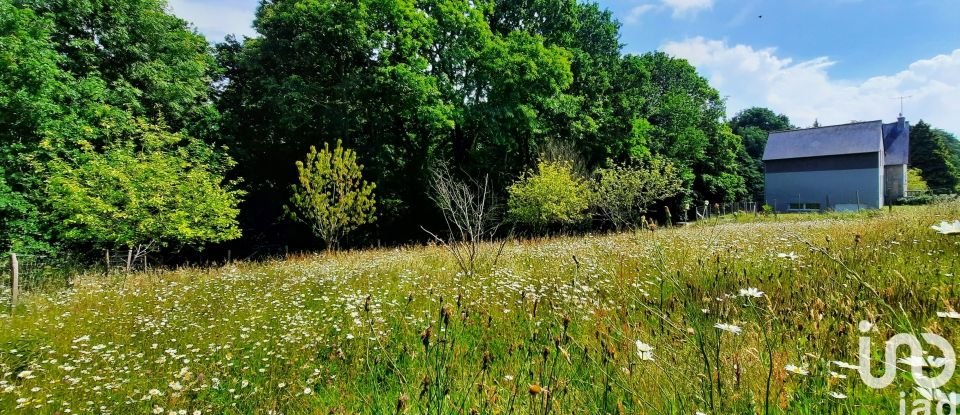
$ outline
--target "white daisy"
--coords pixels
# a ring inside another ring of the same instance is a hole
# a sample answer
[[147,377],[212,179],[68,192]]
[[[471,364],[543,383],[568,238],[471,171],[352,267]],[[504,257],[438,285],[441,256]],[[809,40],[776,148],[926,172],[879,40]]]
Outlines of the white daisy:
[[851,364],[841,361],[832,361],[833,364],[841,368],[845,369],[858,370],[860,366]]
[[939,225],[935,225],[931,226],[931,228],[941,234],[948,235],[960,234],[960,220],[957,220],[951,223],[946,221],[942,221]]
[[732,324],[724,323],[717,323],[713,326],[720,330],[729,332],[735,335],[742,333],[742,328],[738,326]]
[[952,311],[940,312],[936,312],[937,316],[941,318],[960,319],[960,312],[953,311],[951,310]]
[[654,360],[653,356],[653,352],[654,348],[650,345],[643,342],[639,340],[636,341],[637,354],[641,360],[646,361],[652,361]]
[[809,371],[804,368],[791,364],[789,364],[785,366],[785,370],[792,373],[799,375],[804,375],[804,376],[809,374]]
[[742,297],[747,297],[760,298],[764,296],[764,292],[756,288],[752,287],[747,287],[749,288],[739,290],[739,295]]

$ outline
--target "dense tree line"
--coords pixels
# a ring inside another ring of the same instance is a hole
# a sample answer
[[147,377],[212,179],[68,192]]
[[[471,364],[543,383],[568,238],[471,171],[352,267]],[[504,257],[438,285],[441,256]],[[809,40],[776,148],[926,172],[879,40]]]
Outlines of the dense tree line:
[[[723,98],[688,62],[657,52],[624,55],[619,39],[620,23],[598,5],[570,0],[274,0],[261,2],[256,14],[254,39],[229,37],[213,46],[185,21],[172,15],[164,0],[0,0],[0,248],[30,251],[145,245],[201,246],[242,237],[242,245],[310,243],[309,227],[297,224],[307,210],[291,216],[291,195],[326,200],[337,188],[310,190],[309,183],[330,184],[321,174],[304,181],[303,159],[310,149],[341,143],[351,165],[362,166],[362,179],[352,169],[342,173],[376,188],[376,216],[354,224],[362,231],[353,242],[400,241],[426,237],[420,226],[435,227],[442,220],[431,191],[439,167],[464,180],[483,178],[504,207],[507,191],[546,166],[561,166],[574,183],[591,181],[590,172],[601,171],[604,192],[619,195],[611,177],[631,177],[637,189],[668,183],[669,205],[737,200],[762,195],[762,151],[769,131],[793,128],[786,117],[762,108],[747,109],[726,123]],[[595,213],[594,218],[639,216],[653,202],[633,194],[623,194],[621,206]],[[652,176],[627,166],[659,166]]]
[[219,71],[209,44],[184,21],[169,14],[163,0],[0,0],[0,249],[24,252],[44,252],[109,247],[200,245],[235,238],[240,232],[235,219],[241,191],[231,182],[224,181],[224,173],[235,164],[216,144],[220,122],[211,86]]
[[538,157],[560,147],[586,171],[611,163],[662,156],[674,161],[682,171],[685,199],[735,200],[747,194],[739,155],[743,150],[740,138],[723,122],[724,106],[719,94],[687,62],[658,52],[638,56],[621,54],[618,23],[608,11],[572,0],[502,1],[428,0],[285,1],[261,3],[255,20],[258,38],[240,40],[232,38],[217,46],[217,58],[225,73],[217,105],[223,115],[222,129],[249,192],[244,208],[244,227],[254,236],[274,237],[291,232],[277,222],[297,171],[289,167],[311,146],[342,139],[344,146],[355,149],[368,177],[376,183],[380,204],[377,237],[402,239],[421,234],[418,226],[436,221],[436,210],[429,196],[431,169],[448,161],[458,171],[474,177],[489,174],[495,188],[504,189],[525,170],[536,165]]

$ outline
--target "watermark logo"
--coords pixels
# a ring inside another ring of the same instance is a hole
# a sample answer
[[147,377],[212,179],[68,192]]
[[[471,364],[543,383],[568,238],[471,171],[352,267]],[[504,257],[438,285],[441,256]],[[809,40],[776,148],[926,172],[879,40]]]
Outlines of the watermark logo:
[[[943,357],[924,357],[925,353],[920,340],[917,336],[907,333],[898,333],[885,343],[883,371],[880,377],[874,376],[871,370],[871,337],[862,335],[859,339],[859,364],[858,371],[863,382],[869,387],[876,389],[882,389],[891,385],[896,377],[898,363],[909,365],[913,379],[925,399],[914,401],[912,414],[936,413],[940,414],[955,414],[957,404],[954,400],[955,394],[946,395],[938,389],[951,380],[956,368],[956,355],[952,346],[944,337],[931,333],[920,333],[924,342],[942,351]],[[867,334],[872,329],[872,324],[862,320],[858,327],[861,333]],[[898,358],[898,351],[903,345],[909,349],[909,357]],[[923,370],[928,366],[935,370],[940,369],[939,374],[930,378]],[[901,392],[900,413],[906,414],[905,394]],[[932,409],[935,403],[937,412]]]

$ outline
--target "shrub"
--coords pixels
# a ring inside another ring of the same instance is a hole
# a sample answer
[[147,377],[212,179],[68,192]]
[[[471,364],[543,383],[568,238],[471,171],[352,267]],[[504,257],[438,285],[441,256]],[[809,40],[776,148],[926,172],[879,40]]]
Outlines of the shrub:
[[121,246],[146,250],[156,245],[176,244],[197,246],[235,239],[241,235],[236,219],[242,191],[236,190],[236,183],[224,181],[225,170],[233,165],[233,161],[216,149],[187,136],[167,132],[160,126],[139,122],[139,132],[133,137],[119,140],[99,151],[88,145],[81,144],[81,150],[73,157],[56,158],[49,163],[50,175],[46,189],[50,204],[56,216],[61,219],[58,226],[65,241],[105,247]]
[[618,229],[628,226],[636,225],[651,204],[677,195],[684,189],[679,170],[667,160],[655,158],[636,167],[617,165],[610,168],[601,168],[596,171],[593,187],[593,203],[597,210]]
[[583,220],[589,207],[591,196],[590,186],[587,181],[575,175],[571,163],[564,161],[555,162],[539,161],[536,171],[529,171],[509,187],[508,214],[515,221],[538,228],[553,225],[568,225]]
[[297,161],[296,165],[299,173],[299,183],[292,188],[291,206],[286,208],[292,218],[311,227],[312,232],[327,244],[327,249],[336,249],[345,235],[362,225],[375,221],[375,197],[373,193],[375,185],[362,179],[363,166],[356,162],[356,153],[352,150],[343,148],[339,139],[335,148],[331,151],[328,143],[324,144],[324,149],[318,152],[315,146],[311,146],[305,161]]

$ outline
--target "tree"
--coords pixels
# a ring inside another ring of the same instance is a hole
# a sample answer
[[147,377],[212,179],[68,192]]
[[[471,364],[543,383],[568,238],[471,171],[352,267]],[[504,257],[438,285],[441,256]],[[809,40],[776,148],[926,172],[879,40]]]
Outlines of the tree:
[[585,180],[576,176],[569,162],[539,161],[536,171],[530,170],[509,187],[508,215],[518,222],[538,228],[554,225],[569,225],[585,219],[591,199],[589,183]]
[[448,167],[445,165],[434,170],[433,189],[433,199],[442,213],[447,227],[446,239],[428,231],[434,239],[447,248],[455,258],[462,272],[468,276],[474,275],[479,266],[495,265],[507,239],[502,240],[497,250],[491,255],[486,255],[483,251],[483,245],[494,238],[501,224],[500,210],[495,202],[489,178],[485,176],[481,183],[470,180],[461,180],[455,177]]
[[51,42],[60,56],[59,67],[78,79],[94,75],[110,87],[102,97],[103,103],[128,110],[135,116],[151,119],[162,117],[172,131],[185,130],[193,136],[212,140],[218,116],[211,99],[212,81],[218,70],[208,40],[189,27],[187,22],[168,12],[167,0],[13,0],[15,4],[20,4],[53,22],[49,33]]
[[926,181],[922,178],[922,173],[919,169],[915,168],[908,169],[907,188],[910,192],[922,192],[924,193],[929,191],[929,187]]
[[955,165],[946,141],[948,137],[943,133],[921,120],[918,124],[912,127],[910,133],[911,146],[909,155],[911,166],[920,170],[923,178],[929,186],[931,191],[935,193],[951,193],[957,191],[960,183],[960,168]]
[[361,225],[371,223],[376,220],[376,213],[374,190],[376,186],[362,179],[363,166],[357,163],[357,157],[355,151],[342,148],[342,141],[338,140],[335,148],[331,151],[328,143],[324,144],[324,149],[318,152],[315,146],[311,146],[305,161],[296,161],[299,183],[292,188],[291,207],[286,208],[293,219],[310,226],[313,233],[327,244],[328,250],[337,248],[342,238]]
[[624,165],[615,165],[609,168],[601,168],[596,171],[593,186],[594,205],[618,230],[640,223],[641,217],[654,202],[661,201],[675,196],[682,191],[683,185],[679,170],[670,161],[660,158],[654,158],[635,167]]
[[783,114],[777,114],[772,110],[761,107],[752,107],[739,112],[730,120],[729,125],[733,132],[741,137],[746,154],[740,156],[742,168],[741,175],[745,180],[748,194],[757,199],[761,199],[764,191],[764,178],[762,174],[763,166],[762,157],[770,132],[795,128],[790,122],[789,118]]
[[140,248],[171,244],[200,247],[207,243],[215,243],[237,238],[241,235],[236,220],[241,192],[235,189],[235,182],[224,182],[223,173],[233,162],[214,149],[198,140],[183,135],[166,132],[163,127],[149,124],[141,120],[138,124],[138,133],[133,137],[122,137],[99,151],[87,143],[81,143],[81,148],[74,158],[57,158],[50,163],[50,175],[46,191],[49,199],[49,208],[60,221],[58,227],[67,242],[107,248],[114,247]]

